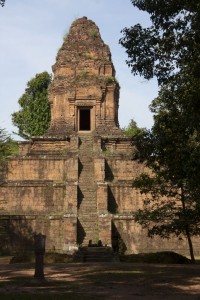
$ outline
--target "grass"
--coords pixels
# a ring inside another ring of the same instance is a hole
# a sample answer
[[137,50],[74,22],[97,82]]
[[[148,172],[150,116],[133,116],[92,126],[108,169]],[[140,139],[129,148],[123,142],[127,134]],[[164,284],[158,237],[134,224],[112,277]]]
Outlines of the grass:
[[[45,264],[54,263],[69,263],[73,261],[73,257],[72,255],[53,253],[46,253],[44,256],[44,262]],[[11,263],[35,263],[35,254],[33,253],[25,253],[27,254],[19,255],[21,254],[16,255],[11,259]]]
[[48,294],[22,294],[24,293],[19,294],[13,293],[15,294],[4,294],[0,293],[0,299],[5,300],[36,300],[34,299],[41,300],[46,300],[44,299],[53,300],[94,300],[101,299],[100,297],[94,296],[88,296],[80,295],[69,293],[61,294],[63,295],[55,294],[50,295]]
[[120,261],[124,262],[133,263],[153,263],[172,264],[186,264],[191,263],[191,260],[177,253],[170,251],[162,251],[164,252],[148,253],[133,254],[127,255],[121,255],[120,257]]

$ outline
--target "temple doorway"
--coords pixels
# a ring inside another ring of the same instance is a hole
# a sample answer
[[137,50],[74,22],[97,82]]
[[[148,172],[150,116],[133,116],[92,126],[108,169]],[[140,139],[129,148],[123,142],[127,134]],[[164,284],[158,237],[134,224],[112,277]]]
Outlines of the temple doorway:
[[88,108],[83,107],[85,108],[80,108],[79,111],[79,131],[90,131],[91,129],[91,109],[87,107]]

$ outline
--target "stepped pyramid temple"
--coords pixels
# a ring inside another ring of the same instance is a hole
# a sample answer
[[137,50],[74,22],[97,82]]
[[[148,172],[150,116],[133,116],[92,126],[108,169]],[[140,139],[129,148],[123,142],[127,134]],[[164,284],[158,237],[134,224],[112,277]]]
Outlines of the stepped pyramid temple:
[[46,236],[46,251],[62,253],[72,253],[77,250],[79,245],[88,245],[89,241],[95,244],[100,240],[103,245],[111,246],[114,238],[118,237],[127,253],[147,252],[165,250],[172,250],[185,253],[187,247],[184,241],[171,240],[165,241],[156,237],[152,239],[147,238],[147,232],[133,221],[133,212],[137,209],[142,208],[143,200],[140,192],[132,188],[132,179],[142,171],[143,166],[132,159],[134,148],[130,138],[125,137],[119,127],[118,119],[119,95],[119,85],[115,77],[115,70],[112,62],[109,48],[103,41],[95,23],[84,17],[73,22],[61,48],[59,49],[53,69],[54,77],[49,89],[49,100],[51,108],[51,123],[48,131],[44,136],[34,137],[29,141],[20,143],[20,152],[18,156],[9,159],[7,168],[2,175],[0,189],[0,223],[1,228],[0,249],[8,253],[33,249],[33,238],[35,234],[41,233]]

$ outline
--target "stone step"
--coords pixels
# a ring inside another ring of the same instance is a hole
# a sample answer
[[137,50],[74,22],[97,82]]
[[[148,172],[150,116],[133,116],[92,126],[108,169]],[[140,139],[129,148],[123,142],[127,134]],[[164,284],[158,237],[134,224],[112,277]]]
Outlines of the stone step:
[[[91,199],[81,198],[83,199],[78,199],[79,201],[80,206],[81,204],[86,206],[89,207],[97,207],[97,202],[96,201],[92,201],[92,199]],[[87,214],[89,213],[87,212],[86,212]]]
[[79,199],[78,197],[79,203],[78,214],[79,224],[77,229],[78,231],[78,235],[80,243],[84,245],[87,245],[90,239],[96,240],[98,235],[98,221],[97,214],[96,191],[96,184],[94,180],[93,147],[93,137],[90,135],[81,135],[80,137],[79,144],[79,182],[78,182],[80,190]]
[[92,217],[91,216],[87,219],[86,217],[85,219],[81,217],[84,215],[85,215],[85,210],[89,210],[90,212],[90,214],[95,213],[97,209],[96,208],[92,209],[91,209],[88,207],[82,207],[79,209],[78,216],[80,216],[81,219],[85,220],[89,220],[90,221],[91,220],[92,222]]
[[95,183],[93,179],[93,176],[86,176],[83,175],[79,176],[79,184],[82,184],[84,186],[85,185],[86,186],[87,185],[89,188],[90,186],[90,185],[88,186],[88,182],[89,183],[91,183],[91,186],[91,187],[95,186]]
[[81,195],[78,197],[79,201],[86,203],[86,202],[89,203],[96,203],[96,198],[94,193],[90,194],[92,193],[88,193],[85,191],[84,193],[84,190],[81,190]]
[[86,185],[85,187],[84,187],[79,185],[80,190],[81,194],[80,196],[81,200],[83,198],[87,199],[89,196],[90,200],[92,200],[96,201],[96,196],[95,198],[96,194],[96,189],[93,189],[95,190],[88,192],[87,189]]
[[97,218],[96,217],[94,218],[90,217],[86,218],[85,219],[81,213],[77,215],[79,216],[78,217],[81,223],[83,222],[84,223],[97,223]]
[[[97,209],[97,204],[98,203],[94,202],[89,201],[91,202],[87,201],[89,202],[84,202],[84,200],[83,200],[81,201],[80,202],[80,210],[84,205],[84,208],[87,208],[92,210]],[[88,211],[86,211],[85,214],[88,215]]]
[[81,221],[87,221],[91,222],[95,221],[96,223],[97,219],[97,214],[96,214],[93,212],[92,211],[90,215],[87,214],[87,215],[83,212],[80,211],[80,213],[78,213],[78,217],[80,220]]
[[[92,210],[97,209],[97,205],[96,202],[84,202],[84,200],[80,202],[80,210],[84,205],[84,208],[87,208]],[[87,210],[85,214],[88,214],[88,212]]]
[[109,262],[113,260],[114,256],[112,248],[109,247],[93,246],[89,247],[80,247],[79,250],[76,255],[78,255],[80,259],[84,262]]
[[92,196],[94,195],[90,195],[84,194],[82,191],[82,194],[78,199],[80,203],[85,203],[90,204],[91,203],[92,204],[97,203],[96,199]]

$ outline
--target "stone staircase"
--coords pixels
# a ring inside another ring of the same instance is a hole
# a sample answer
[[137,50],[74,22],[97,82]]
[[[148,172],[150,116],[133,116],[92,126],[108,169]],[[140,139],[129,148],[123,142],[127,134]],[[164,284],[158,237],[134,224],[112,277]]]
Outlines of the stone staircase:
[[75,261],[86,262],[110,262],[115,260],[115,257],[113,251],[111,247],[105,247],[101,246],[103,247],[81,247],[78,252],[77,252],[75,257]]
[[78,243],[84,246],[88,245],[90,239],[94,243],[98,241],[98,221],[97,214],[96,191],[96,185],[94,179],[94,174],[93,151],[93,137],[90,135],[79,135],[79,171],[78,194],[78,220],[77,237]]

